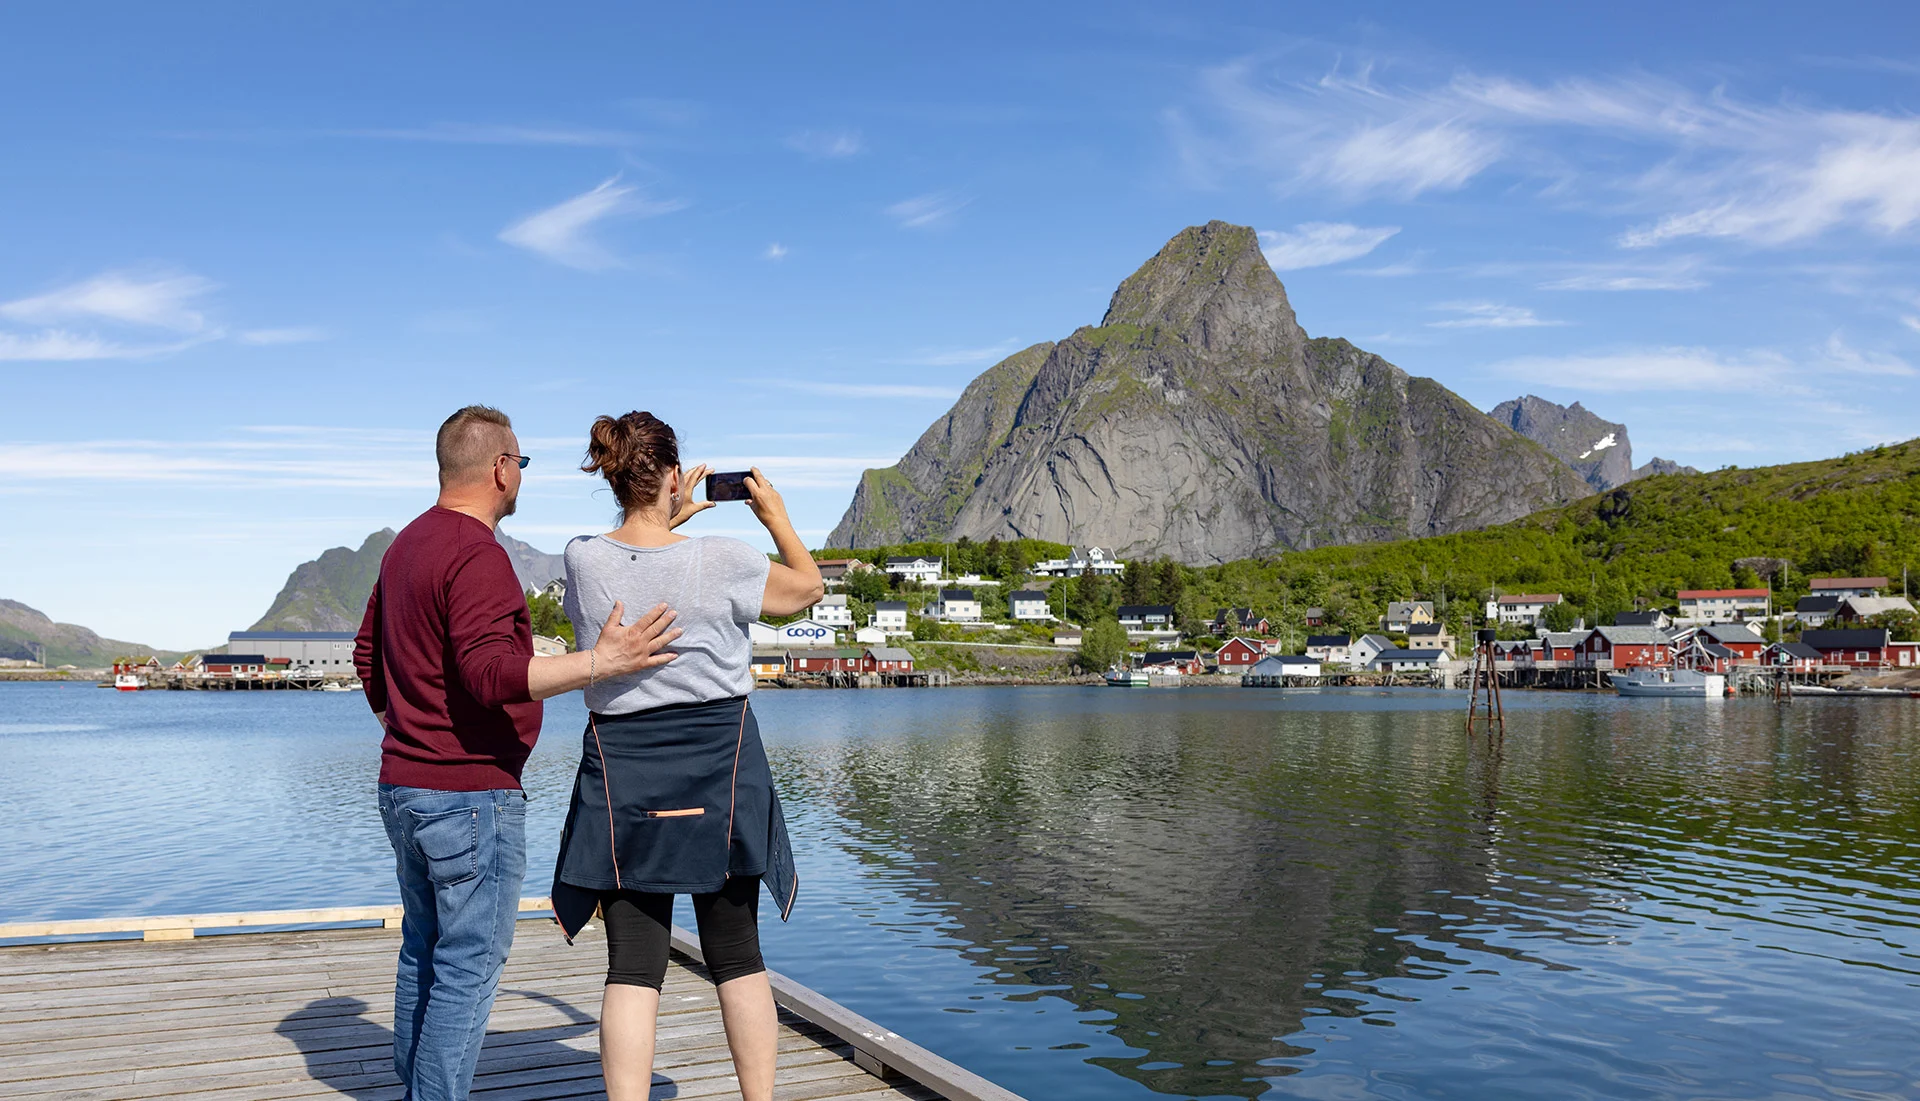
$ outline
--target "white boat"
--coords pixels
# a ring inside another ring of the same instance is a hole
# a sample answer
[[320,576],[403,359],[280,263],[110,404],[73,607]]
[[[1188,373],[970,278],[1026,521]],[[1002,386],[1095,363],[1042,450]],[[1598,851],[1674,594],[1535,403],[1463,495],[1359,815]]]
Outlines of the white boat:
[[1133,687],[1143,688],[1151,686],[1151,680],[1146,672],[1139,670],[1122,670],[1116,669],[1108,672],[1105,678],[1107,686],[1112,687],[1126,688]]
[[1789,694],[1793,696],[1810,695],[1837,695],[1835,688],[1819,685],[1790,685]]
[[353,689],[344,683],[336,681],[329,681],[324,683],[319,687],[319,691],[326,692],[351,692]]
[[114,679],[114,688],[120,691],[138,691],[148,688],[146,680],[143,676],[131,673],[117,673]]
[[1612,682],[1620,696],[1651,697],[1718,698],[1725,694],[1726,680],[1724,674],[1708,673],[1688,669],[1648,668],[1612,674]]

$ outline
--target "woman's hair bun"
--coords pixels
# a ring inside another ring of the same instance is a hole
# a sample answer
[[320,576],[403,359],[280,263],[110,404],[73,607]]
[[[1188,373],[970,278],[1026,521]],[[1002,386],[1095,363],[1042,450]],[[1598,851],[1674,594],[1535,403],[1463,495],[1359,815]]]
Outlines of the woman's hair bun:
[[590,431],[583,472],[603,474],[625,514],[654,504],[668,471],[679,466],[677,439],[671,427],[647,411],[632,411],[617,417],[602,415],[595,419]]

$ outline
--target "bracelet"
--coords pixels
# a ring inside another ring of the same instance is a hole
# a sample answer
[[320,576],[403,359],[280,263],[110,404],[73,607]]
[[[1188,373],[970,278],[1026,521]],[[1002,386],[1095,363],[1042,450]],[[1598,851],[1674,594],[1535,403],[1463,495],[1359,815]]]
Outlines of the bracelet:
[[595,680],[596,662],[596,655],[594,650],[589,649],[589,678],[588,685],[592,686]]

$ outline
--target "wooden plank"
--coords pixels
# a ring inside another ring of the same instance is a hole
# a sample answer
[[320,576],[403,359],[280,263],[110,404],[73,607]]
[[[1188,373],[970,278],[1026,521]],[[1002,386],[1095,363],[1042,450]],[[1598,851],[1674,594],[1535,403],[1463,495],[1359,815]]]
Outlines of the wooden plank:
[[[400,1101],[392,1070],[391,995],[398,936],[376,928],[330,932],[261,933],[167,944],[127,940],[0,948],[0,1098],[27,1097],[80,1101],[292,1101],[349,1094],[359,1101]],[[596,924],[572,947],[549,929],[517,939],[491,1018],[474,1089],[486,1101],[552,1101],[606,1097],[599,1075],[597,1014],[603,985],[604,942]],[[934,1071],[966,1085],[968,1074],[781,976],[772,975],[779,1009],[777,1098],[938,1101],[942,1087],[909,1078],[882,1084],[868,1070]],[[655,1095],[690,1099],[738,1094],[716,995],[689,937],[676,930],[680,942],[663,990],[657,1042]],[[198,930],[200,919],[228,921],[236,915],[184,915],[184,925],[142,923],[143,928]],[[273,925],[292,914],[337,917],[340,910],[273,912]],[[1014,1096],[1003,1092],[955,1095],[1006,1101]]]
[[[776,1003],[837,1035],[868,1056],[867,1063],[883,1074],[887,1069],[896,1070],[948,1097],[949,1101],[1023,1101],[1016,1094],[888,1030],[786,976],[768,970]],[[676,925],[671,932],[672,947],[693,959],[704,960],[697,939]]]
[[[394,922],[403,917],[403,908],[397,905],[261,911],[6,923],[0,925],[0,939],[64,936],[80,936],[140,932],[148,939],[190,939],[198,929],[231,929],[276,926],[322,925],[369,921]],[[522,898],[518,904],[521,912],[551,910],[551,901],[545,898]]]

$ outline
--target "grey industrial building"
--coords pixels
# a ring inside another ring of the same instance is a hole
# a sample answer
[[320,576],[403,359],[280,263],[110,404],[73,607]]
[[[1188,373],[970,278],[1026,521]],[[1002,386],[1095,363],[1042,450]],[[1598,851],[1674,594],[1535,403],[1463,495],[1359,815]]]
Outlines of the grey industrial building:
[[267,659],[286,658],[292,668],[307,667],[326,673],[352,673],[355,632],[252,631],[230,632],[228,643],[228,652],[264,655]]

